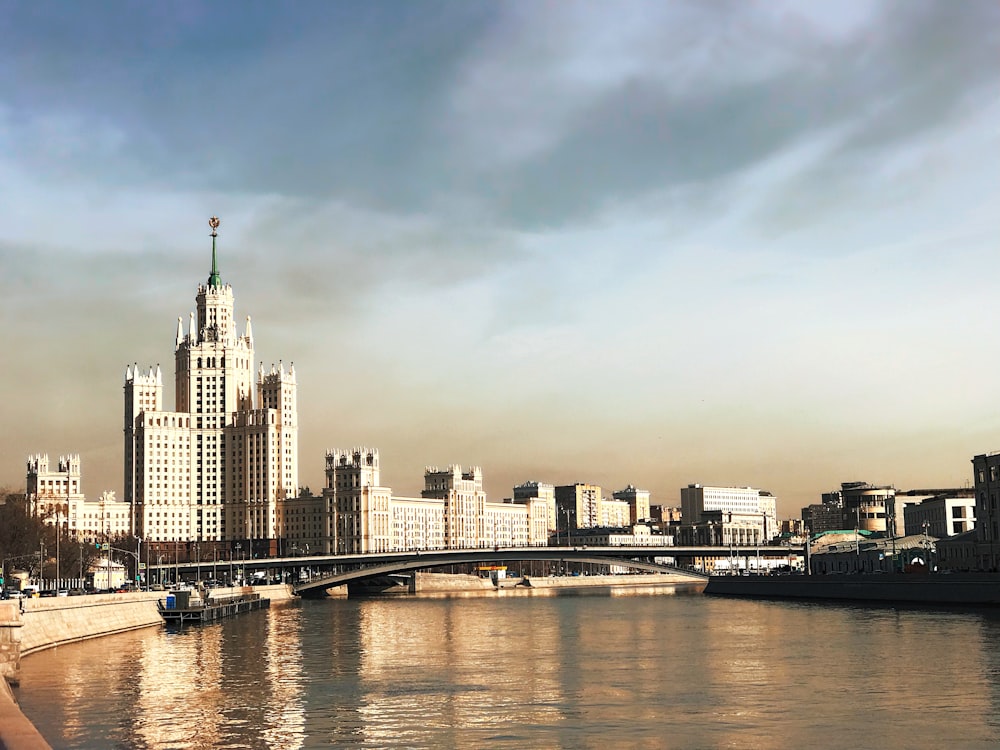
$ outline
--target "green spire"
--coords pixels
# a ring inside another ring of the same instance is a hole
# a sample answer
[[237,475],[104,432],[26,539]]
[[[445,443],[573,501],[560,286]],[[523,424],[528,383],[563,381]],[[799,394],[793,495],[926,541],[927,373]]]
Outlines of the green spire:
[[220,224],[219,218],[213,216],[208,222],[212,230],[211,234],[212,240],[212,266],[211,273],[208,280],[208,286],[214,288],[222,287],[221,277],[218,271],[217,264],[216,243],[217,229]]

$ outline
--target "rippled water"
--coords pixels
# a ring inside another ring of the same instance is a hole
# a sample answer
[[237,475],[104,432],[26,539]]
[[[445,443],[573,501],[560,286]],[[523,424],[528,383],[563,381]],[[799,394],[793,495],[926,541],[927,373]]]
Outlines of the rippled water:
[[986,748],[1000,747],[1000,613],[919,610],[718,599],[667,588],[602,590],[554,596],[499,595],[471,598],[405,598],[295,602],[214,625],[174,631],[154,628],[67,646],[25,658],[18,697],[24,710],[56,748],[317,748],[321,747],[506,748],[917,748],[921,747]]

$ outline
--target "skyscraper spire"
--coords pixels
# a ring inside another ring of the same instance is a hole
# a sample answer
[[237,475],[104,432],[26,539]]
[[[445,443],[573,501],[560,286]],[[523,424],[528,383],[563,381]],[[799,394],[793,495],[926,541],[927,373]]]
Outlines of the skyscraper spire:
[[211,273],[208,280],[208,287],[217,288],[222,286],[220,274],[218,272],[217,266],[216,245],[217,229],[220,224],[220,220],[214,216],[209,219],[209,225],[212,229],[211,233],[212,241],[212,266]]

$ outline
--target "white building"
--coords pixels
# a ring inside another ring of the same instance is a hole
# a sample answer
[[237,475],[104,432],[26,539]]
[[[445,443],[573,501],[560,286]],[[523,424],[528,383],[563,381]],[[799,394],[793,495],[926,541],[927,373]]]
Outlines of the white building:
[[275,554],[280,534],[278,504],[295,497],[298,489],[296,380],[294,367],[260,366],[254,383],[254,341],[249,315],[242,335],[235,328],[233,287],[222,283],[217,264],[216,243],[217,219],[212,218],[212,267],[207,282],[197,287],[195,308],[186,331],[182,319],[178,317],[175,341],[174,411],[166,410],[163,395],[163,377],[159,366],[142,373],[137,366],[126,367],[124,391],[124,429],[125,501],[135,504],[137,533],[150,542],[227,542],[240,540],[252,554]]
[[85,541],[108,540],[133,533],[131,504],[116,499],[113,491],[103,492],[99,501],[88,501],[82,491],[82,475],[80,454],[60,456],[56,467],[52,468],[48,454],[34,454],[27,458],[26,497],[33,513],[51,525],[59,525],[63,532]]
[[513,487],[513,499],[515,503],[527,503],[538,498],[546,503],[547,510],[547,527],[550,532],[555,532],[557,528],[557,516],[554,485],[548,483],[535,481],[529,481]]
[[964,533],[973,530],[976,524],[976,503],[974,489],[949,490],[935,495],[921,497],[908,494],[904,499],[904,532],[906,536],[917,535],[926,532],[931,536],[939,539]]
[[326,524],[332,543],[331,553],[346,554],[392,551],[392,530],[390,510],[391,488],[380,486],[379,454],[376,449],[356,448],[351,450],[328,451],[326,455],[326,485],[323,492],[328,512]]
[[379,453],[375,448],[328,451],[326,458],[326,485],[323,491],[323,510],[316,506],[318,514],[324,514],[329,539],[316,539],[311,543],[331,553],[348,554],[421,550],[524,546],[545,546],[548,538],[549,499],[535,496],[496,503],[487,500],[483,487],[482,471],[478,466],[465,470],[455,464],[444,470],[429,466],[425,471],[423,492],[419,498],[393,496],[391,489],[380,485]]
[[65,521],[70,504],[83,501],[81,463],[79,454],[61,455],[55,468],[51,466],[48,454],[39,454],[28,455],[26,481],[26,497],[30,511],[36,516],[43,518],[51,523],[55,523],[57,514]]
[[750,487],[719,487],[691,484],[681,489],[682,518],[685,525],[698,525],[707,519],[706,514],[715,511],[721,511],[724,518],[728,518],[728,514],[741,519],[741,526],[760,526],[757,535],[764,542],[774,537],[779,532],[776,516],[776,499],[770,492]]

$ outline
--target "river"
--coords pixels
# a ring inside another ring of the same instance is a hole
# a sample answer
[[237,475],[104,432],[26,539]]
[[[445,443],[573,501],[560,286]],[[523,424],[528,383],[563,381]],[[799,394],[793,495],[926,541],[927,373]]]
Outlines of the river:
[[153,628],[65,646],[25,658],[17,696],[25,712],[55,748],[598,748],[917,748],[921,747],[992,748],[1000,746],[1000,613],[726,599],[702,596],[697,588],[667,586],[426,598],[297,601],[206,627]]

